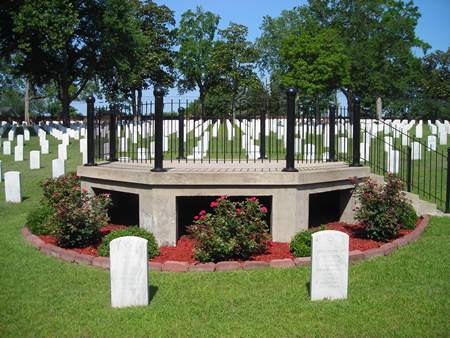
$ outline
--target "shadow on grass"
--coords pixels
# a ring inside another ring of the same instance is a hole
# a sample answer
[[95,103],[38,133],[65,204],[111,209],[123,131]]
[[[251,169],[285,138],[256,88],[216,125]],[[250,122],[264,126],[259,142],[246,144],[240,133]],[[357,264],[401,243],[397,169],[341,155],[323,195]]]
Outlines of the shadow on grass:
[[311,296],[310,289],[311,285],[309,280],[308,282],[305,283],[305,288],[306,286],[309,297]]
[[150,305],[154,297],[158,291],[159,288],[157,286],[149,285],[148,289],[149,299],[149,305]]

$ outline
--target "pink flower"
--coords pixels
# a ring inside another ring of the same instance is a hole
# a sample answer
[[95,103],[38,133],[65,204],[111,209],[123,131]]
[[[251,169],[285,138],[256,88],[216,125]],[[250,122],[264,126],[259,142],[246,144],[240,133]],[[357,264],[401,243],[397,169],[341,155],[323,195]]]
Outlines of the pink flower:
[[194,216],[194,220],[198,220],[199,218],[199,216]]
[[252,198],[248,198],[247,201],[252,201],[253,202],[257,201],[257,198],[255,197],[250,197]]
[[237,208],[236,211],[237,214],[240,214],[241,210],[242,209]]
[[88,191],[88,189],[86,188],[84,188],[81,190],[85,193],[89,192]]
[[205,210],[201,210],[199,214],[200,215],[205,215],[206,213],[206,211]]
[[218,206],[218,202],[214,201],[212,203],[211,201],[210,207],[214,208]]
[[265,207],[261,207],[260,210],[261,212],[266,213],[268,212],[268,209]]
[[201,220],[205,219],[205,216],[202,215],[200,218]]
[[228,196],[226,195],[222,195],[220,198],[220,200],[225,199],[227,199]]

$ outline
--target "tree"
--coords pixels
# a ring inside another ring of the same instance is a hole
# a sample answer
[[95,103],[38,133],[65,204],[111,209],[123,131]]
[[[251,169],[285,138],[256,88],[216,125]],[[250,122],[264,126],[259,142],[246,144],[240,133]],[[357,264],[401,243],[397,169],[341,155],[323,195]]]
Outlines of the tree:
[[339,89],[346,95],[350,109],[355,92],[374,103],[377,96],[388,96],[401,95],[408,87],[408,77],[404,75],[414,72],[414,66],[412,49],[416,47],[425,49],[429,46],[417,38],[415,30],[420,15],[418,9],[410,1],[406,2],[401,0],[310,0],[307,5],[294,8],[290,11],[283,12],[279,18],[265,18],[262,26],[263,32],[258,41],[264,60],[263,66],[271,72],[277,72],[280,67],[280,41],[292,33],[299,32],[311,25],[335,30],[345,47],[345,52],[350,61],[349,71],[350,79],[346,85],[342,85]]
[[25,0],[12,5],[1,13],[1,21],[6,20],[12,23],[12,28],[1,32],[1,40],[9,42],[1,46],[1,53],[11,59],[14,70],[39,86],[43,86],[54,83],[58,90],[58,96],[62,106],[62,118],[65,124],[69,125],[69,108],[72,101],[77,98],[89,80],[93,78],[98,54],[98,32],[102,9],[96,1],[78,1],[60,0],[56,1],[48,0]]
[[99,77],[108,100],[113,103],[124,99],[131,99],[131,105],[134,113],[138,112],[143,89],[155,84],[171,85],[173,81],[172,71],[173,67],[173,54],[172,47],[175,41],[174,31],[171,27],[175,24],[172,11],[165,6],[159,6],[152,1],[134,2],[130,5],[120,0],[111,0],[104,22],[101,39],[102,43],[101,50],[103,51],[100,63]]
[[180,47],[177,55],[176,66],[180,74],[180,78],[178,82],[178,88],[181,94],[198,88],[199,92],[199,99],[204,113],[204,105],[206,96],[211,89],[217,86],[222,82],[220,58],[215,40],[218,29],[220,17],[208,11],[205,12],[201,7],[197,7],[195,12],[189,10],[182,14],[177,36],[177,41]]
[[248,28],[246,26],[233,23],[230,23],[229,27],[219,31],[221,38],[218,42],[216,47],[220,56],[223,67],[224,87],[230,92],[231,98],[232,115],[235,116],[235,107],[240,94],[244,94],[247,88],[258,82],[257,74],[254,71],[258,57],[257,51],[253,43],[247,41]]
[[280,52],[282,69],[282,84],[287,87],[292,86],[298,88],[301,95],[318,100],[320,96],[328,97],[337,89],[349,84],[349,71],[350,61],[348,56],[345,51],[345,47],[338,34],[334,29],[328,28],[324,28],[314,32],[303,31],[298,34],[291,34],[284,40]]

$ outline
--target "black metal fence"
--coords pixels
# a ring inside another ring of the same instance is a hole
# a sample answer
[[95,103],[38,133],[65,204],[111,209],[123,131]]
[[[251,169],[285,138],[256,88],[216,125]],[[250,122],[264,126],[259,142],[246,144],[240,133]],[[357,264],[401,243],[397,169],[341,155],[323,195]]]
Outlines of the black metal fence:
[[401,177],[409,191],[419,194],[423,198],[433,202],[442,210],[450,211],[448,157],[446,146],[431,147],[420,139],[413,138],[406,129],[405,120],[401,125],[373,118],[374,114],[366,110],[361,113],[359,97],[355,99],[352,115],[344,108],[331,104],[326,107],[297,105],[295,90],[288,90],[286,96],[275,102],[264,99],[239,105],[229,102],[221,102],[220,115],[201,108],[197,101],[179,100],[164,100],[163,92],[156,88],[154,101],[142,103],[134,114],[130,106],[94,106],[93,98],[88,99],[88,165],[108,161],[149,163],[153,171],[164,171],[163,161],[214,163],[285,162],[284,171],[297,171],[296,166],[308,163],[342,161],[354,166],[366,165],[371,167],[372,172],[381,175],[391,172]]

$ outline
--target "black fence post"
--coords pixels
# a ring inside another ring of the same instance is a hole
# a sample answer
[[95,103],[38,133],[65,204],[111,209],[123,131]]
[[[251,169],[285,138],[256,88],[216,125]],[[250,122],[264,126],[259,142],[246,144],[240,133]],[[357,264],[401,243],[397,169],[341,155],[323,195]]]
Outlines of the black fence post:
[[353,157],[351,166],[353,167],[357,167],[361,166],[360,161],[360,103],[361,99],[360,101],[359,95],[354,97],[353,106],[353,150]]
[[282,170],[285,172],[295,172],[299,171],[295,167],[295,100],[297,92],[297,88],[289,88],[287,91],[287,116],[286,139],[286,167]]
[[410,145],[408,145],[407,148],[407,191],[410,192],[412,191],[412,149]]
[[95,166],[95,150],[94,129],[94,124],[95,112],[94,107],[95,99],[93,96],[89,96],[86,100],[87,106],[87,162],[86,166]]
[[328,161],[332,162],[336,160],[336,152],[335,137],[336,115],[336,105],[333,101],[329,106],[329,157]]
[[154,168],[150,171],[155,172],[164,172],[163,165],[163,120],[164,90],[162,86],[156,85],[154,89],[155,103],[155,131],[154,136],[155,134],[155,155]]
[[447,151],[447,179],[446,194],[446,198],[445,213],[450,213],[450,146]]
[[178,125],[179,133],[178,147],[179,149],[179,155],[176,159],[185,159],[184,152],[184,129],[185,117],[184,112],[185,114],[185,109],[181,106],[178,110],[178,117],[179,127]]
[[266,111],[267,107],[263,106],[261,110],[260,117],[260,155],[259,159],[266,159]]
[[116,143],[117,141],[117,114],[118,106],[114,104],[110,108],[110,113],[109,134],[109,160],[112,161],[117,161],[116,151],[117,149]]

